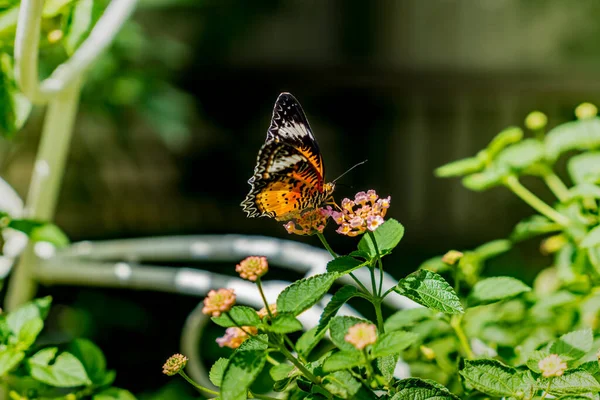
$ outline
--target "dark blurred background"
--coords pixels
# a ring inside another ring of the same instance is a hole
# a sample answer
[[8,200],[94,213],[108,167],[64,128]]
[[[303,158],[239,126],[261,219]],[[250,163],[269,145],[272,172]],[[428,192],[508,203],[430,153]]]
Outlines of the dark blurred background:
[[[270,219],[247,219],[239,206],[247,192],[258,149],[264,141],[274,101],[281,91],[291,91],[301,102],[319,142],[325,162],[327,179],[332,179],[363,158],[370,161],[344,177],[336,191],[337,200],[371,188],[393,198],[389,214],[407,227],[404,241],[387,264],[390,272],[399,277],[415,269],[421,261],[451,249],[468,249],[491,239],[507,237],[516,221],[534,212],[503,187],[476,194],[462,187],[460,181],[435,179],[433,169],[449,161],[474,154],[507,125],[521,125],[526,114],[536,108],[548,114],[550,127],[573,118],[573,108],[582,101],[599,102],[600,3],[592,0],[402,0],[392,1],[304,0],[286,1],[142,0],[133,20],[125,27],[112,49],[93,67],[83,97],[55,221],[75,240],[100,239],[176,234],[241,233],[283,237],[318,245],[317,238],[289,237],[280,224]],[[56,325],[95,340],[106,350],[110,365],[120,371],[116,383],[138,393],[155,390],[170,380],[159,375],[163,360],[178,349],[179,333],[184,319],[199,299],[160,294],[69,288],[42,288],[40,292],[52,294],[63,307],[55,314]],[[1,143],[2,175],[25,198],[39,137],[42,110],[38,110],[15,140]],[[494,262],[489,273],[515,274],[528,282],[549,260],[538,255],[538,243],[526,243]],[[326,232],[337,252],[349,251],[357,241],[336,235],[332,226]],[[535,178],[524,183],[550,202],[552,197]],[[233,270],[233,266],[197,265],[211,270]]]

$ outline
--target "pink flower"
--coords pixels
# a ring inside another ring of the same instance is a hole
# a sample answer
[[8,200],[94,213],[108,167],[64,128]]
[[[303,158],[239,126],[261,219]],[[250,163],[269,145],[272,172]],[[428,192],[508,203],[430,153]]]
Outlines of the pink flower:
[[348,333],[345,335],[344,340],[352,345],[359,350],[363,349],[367,346],[376,342],[377,338],[377,331],[375,325],[368,323],[359,323],[354,325],[348,329]]
[[316,233],[322,233],[327,223],[328,218],[333,212],[329,206],[328,209],[320,208],[313,209],[306,211],[302,214],[295,221],[290,221],[283,225],[288,233],[302,235],[312,235]]
[[384,198],[380,198],[374,190],[369,190],[366,192],[358,192],[353,200],[346,198],[341,201],[341,211],[336,211],[330,210],[330,214],[332,218],[339,226],[337,230],[339,234],[350,236],[356,236],[362,234],[368,230],[374,231],[384,223],[384,218],[391,202],[391,197]]
[[241,261],[236,267],[236,272],[239,273],[241,278],[249,280],[254,282],[259,278],[266,274],[268,270],[268,265],[266,257],[262,256],[250,256]]
[[243,329],[236,327],[231,327],[226,329],[225,335],[221,337],[216,339],[217,344],[221,347],[228,347],[234,349],[238,348],[245,340],[250,337],[245,333],[247,332],[253,335],[257,334],[257,328],[248,326],[244,326]]
[[233,289],[227,289],[221,288],[216,291],[214,290],[209,291],[208,295],[204,300],[204,306],[202,310],[203,313],[214,317],[221,315],[221,313],[229,311],[235,303],[236,298]]

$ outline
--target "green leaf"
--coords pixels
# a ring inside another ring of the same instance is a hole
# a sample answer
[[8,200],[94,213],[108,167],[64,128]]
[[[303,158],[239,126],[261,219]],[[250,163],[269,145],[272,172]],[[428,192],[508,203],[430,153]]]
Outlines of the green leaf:
[[593,334],[591,329],[584,329],[582,330],[574,331],[561,336],[558,340],[551,345],[549,352],[554,354],[558,354],[563,360],[575,360],[579,359],[588,353],[592,349],[593,343]]
[[529,355],[526,365],[533,371],[537,373],[541,373],[541,370],[539,368],[539,362],[550,354],[546,351],[542,350],[538,351],[535,351]]
[[378,358],[387,356],[397,354],[406,349],[416,341],[418,337],[416,333],[401,331],[395,331],[391,332],[385,333],[378,338],[372,349],[371,356],[374,358]]
[[289,364],[280,363],[280,364],[272,366],[269,372],[271,377],[274,381],[279,381],[290,377],[290,375],[295,368],[293,365]]
[[4,376],[18,366],[25,356],[25,354],[23,351],[19,351],[15,349],[10,348],[6,348],[0,351],[0,377]]
[[495,257],[508,251],[513,247],[511,241],[503,239],[499,240],[494,240],[483,244],[474,249],[473,252],[482,260],[486,260]]
[[367,264],[367,263],[361,261],[349,256],[340,256],[330,261],[327,265],[327,272],[333,272],[340,273],[344,274],[349,273]]
[[298,340],[296,344],[296,348],[299,354],[305,357],[307,357],[317,344],[321,341],[324,336],[326,331],[322,331],[318,332],[318,327],[314,327],[308,331],[303,334]]
[[358,290],[353,286],[349,285],[345,285],[338,290],[332,297],[328,304],[326,306],[320,318],[319,323],[317,329],[317,334],[326,329],[328,325],[330,320],[334,317],[339,309],[350,299],[358,294]]
[[462,179],[462,184],[467,188],[474,191],[483,191],[502,184],[502,179],[508,175],[509,171],[506,169],[493,166],[481,172],[469,175]]
[[252,308],[245,306],[235,306],[226,314],[222,314],[217,317],[212,317],[211,320],[218,325],[225,328],[237,326],[258,326],[260,323],[260,319],[256,311]]
[[522,140],[523,136],[523,132],[521,128],[517,127],[508,127],[496,135],[492,140],[487,147],[487,153],[490,159],[495,159],[497,155],[507,147],[512,144],[517,143]]
[[450,314],[459,314],[464,312],[459,299],[450,285],[439,275],[431,271],[422,269],[414,272],[399,281],[398,285],[393,289],[398,293],[405,296],[422,305],[428,308]]
[[433,317],[434,315],[433,311],[427,308],[421,307],[417,308],[400,310],[393,314],[385,321],[384,326],[385,331],[387,332],[399,330],[412,326],[416,323],[425,319]]
[[290,314],[279,313],[273,320],[271,325],[267,329],[272,332],[282,334],[290,333],[298,331],[303,329],[301,322],[292,315]]
[[52,18],[63,12],[66,6],[74,0],[45,0],[42,15],[45,18]]
[[59,248],[63,248],[69,245],[70,241],[64,232],[57,226],[51,223],[47,223],[33,229],[31,233],[30,238],[33,242],[48,242],[54,245]]
[[[373,233],[380,255],[385,255],[390,253],[398,244],[401,240],[404,234],[404,226],[394,219],[389,219],[376,229]],[[368,254],[371,259],[376,258],[377,257],[377,253],[374,247],[369,234],[362,235],[362,237],[358,245],[358,249]]]
[[4,137],[12,137],[25,123],[30,113],[32,106],[28,99],[19,89],[14,79],[13,59],[9,54],[1,53],[0,58],[0,134]]
[[354,378],[348,371],[337,371],[323,377],[323,384],[330,393],[343,399],[364,400],[376,399],[376,397],[371,390],[365,390],[362,386],[359,381]]
[[357,351],[355,347],[351,344],[345,341],[345,337],[348,332],[348,329],[358,323],[370,323],[370,322],[359,318],[347,316],[337,316],[332,318],[329,325],[331,340],[340,350],[351,351]]
[[574,186],[569,189],[569,194],[572,199],[580,199],[585,198],[600,199],[600,187],[590,183],[581,183]]
[[456,396],[443,386],[433,380],[417,378],[408,378],[398,381],[396,386],[397,392],[390,400],[461,400]]
[[391,355],[389,356],[381,357],[376,359],[376,365],[380,373],[384,378],[387,382],[391,381],[394,377],[395,368],[398,362],[399,356],[397,355]]
[[48,365],[43,363],[38,363],[38,360],[32,361],[32,359],[29,360],[30,372],[32,377],[39,381],[55,387],[71,387],[89,385],[92,383],[89,378],[82,363],[74,356],[66,351],[57,356],[52,365]]
[[248,350],[246,351],[236,351],[231,357],[228,363],[223,376],[220,394],[223,399],[234,400],[245,400],[248,388],[249,388],[263,368],[266,360],[266,352],[263,350]]
[[339,276],[337,273],[326,273],[299,280],[284,289],[279,295],[277,301],[277,310],[281,313],[291,313],[294,315],[298,315],[318,302],[327,292],[333,283]]
[[600,225],[598,225],[587,233],[587,234],[583,239],[580,244],[581,247],[586,248],[594,247],[600,245]]
[[530,238],[548,233],[559,231],[561,230],[561,226],[545,217],[540,215],[534,215],[519,222],[515,227],[511,235],[511,240],[516,241],[522,241]]
[[18,337],[22,328],[28,321],[36,319],[45,319],[51,303],[51,297],[47,296],[24,304],[14,311],[10,312],[7,316],[6,320],[10,330],[14,335]]
[[101,350],[94,343],[87,339],[75,339],[69,346],[68,351],[76,357],[83,365],[88,376],[94,384],[99,384],[105,380],[106,370],[106,360]]
[[324,361],[323,366],[323,372],[331,372],[339,370],[350,369],[356,366],[362,365],[365,362],[362,353],[356,350],[351,351],[340,351],[331,355]]
[[582,154],[577,155],[570,158],[567,165],[568,171],[571,178],[576,185],[585,184],[596,184],[600,183],[600,152],[587,152]]
[[[551,378],[552,382],[548,392],[553,395],[558,395],[581,394],[592,392],[600,392],[600,383],[589,373],[583,370],[575,369],[577,370],[568,370],[561,376]],[[548,379],[542,379],[542,385],[547,385]]]
[[53,360],[58,352],[58,347],[50,347],[41,350],[34,354],[28,361],[31,364],[46,366]]
[[229,361],[227,358],[219,358],[212,366],[209,373],[209,379],[214,386],[220,387],[222,383],[223,376]]
[[506,168],[512,171],[519,172],[524,170],[543,160],[544,158],[544,147],[542,143],[535,139],[527,139],[519,143],[512,145],[501,151],[496,158],[495,162],[502,168]]
[[136,400],[136,397],[130,392],[124,389],[113,387],[106,389],[99,393],[94,395],[91,400]]
[[600,147],[600,118],[591,118],[587,119],[569,122],[562,124],[549,131],[546,135],[545,140],[545,152],[547,157],[552,160],[556,160],[562,153],[572,150],[590,150]]
[[515,369],[507,366],[495,360],[487,359],[481,359],[477,360],[464,360],[464,366],[460,371],[460,373],[468,384],[481,392],[492,396],[496,396],[500,397],[505,396],[509,397],[511,396],[516,397],[515,395],[518,388],[516,382],[517,374]]
[[24,323],[21,328],[18,335],[18,343],[17,347],[21,350],[26,350],[30,348],[33,344],[42,330],[44,326],[44,322],[41,318],[37,317],[29,320]]
[[523,293],[531,291],[531,288],[519,280],[511,277],[493,277],[491,278],[483,279],[475,284],[468,298],[468,302],[471,306],[488,304],[508,299]]
[[69,13],[66,19],[66,23],[63,29],[64,33],[63,45],[68,55],[72,55],[75,51],[88,35],[92,28],[93,24],[93,14],[94,0],[79,0],[71,3]]
[[258,334],[260,335],[253,336],[244,341],[236,351],[260,350],[266,350],[268,347],[268,343],[269,343],[267,334]]
[[457,177],[466,175],[478,172],[482,170],[485,166],[485,161],[475,157],[470,157],[451,162],[439,167],[435,171],[435,176],[443,178],[452,177]]

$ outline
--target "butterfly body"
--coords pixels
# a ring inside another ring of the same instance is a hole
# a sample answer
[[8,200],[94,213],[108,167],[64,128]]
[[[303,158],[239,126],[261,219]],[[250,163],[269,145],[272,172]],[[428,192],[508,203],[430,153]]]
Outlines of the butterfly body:
[[306,210],[318,207],[327,202],[334,189],[334,183],[324,183],[324,174],[323,163],[320,151],[301,106],[291,94],[282,92],[276,101],[270,126],[268,130],[266,142],[259,151],[254,174],[248,181],[251,186],[251,190],[241,205],[249,217],[271,217],[282,222],[296,217]]

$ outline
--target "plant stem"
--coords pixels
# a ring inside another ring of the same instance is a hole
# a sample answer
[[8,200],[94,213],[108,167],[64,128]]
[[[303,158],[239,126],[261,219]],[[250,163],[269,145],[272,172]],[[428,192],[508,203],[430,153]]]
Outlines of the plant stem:
[[377,294],[378,297],[381,297],[383,282],[383,278],[384,274],[383,270],[383,266],[375,236],[373,232],[369,231],[368,233],[375,250],[380,274],[379,279],[379,286]]
[[266,357],[268,362],[269,362],[274,365],[278,365],[281,363],[270,356],[268,354]]
[[179,374],[181,376],[189,383],[193,386],[200,391],[203,391],[212,394],[219,396],[219,392],[214,391],[210,389],[204,387],[200,385],[195,382],[182,370],[181,371],[180,369]]
[[567,226],[571,223],[569,219],[551,207],[536,196],[521,184],[516,176],[510,175],[504,179],[504,184],[519,197],[537,211],[552,220],[563,226]]
[[370,272],[372,288],[372,294],[373,298],[377,297],[377,290],[375,278],[375,274],[374,272],[375,268],[373,266],[369,265],[369,267],[368,267]]
[[550,389],[552,381],[552,379],[550,378],[547,386],[543,394],[542,395],[541,399],[545,399]]
[[271,320],[273,320],[273,316],[271,311],[270,308],[269,303],[268,303],[263,291],[261,279],[259,276],[256,281],[257,286],[260,294],[265,305],[265,307],[269,316]]
[[[78,79],[75,83],[56,96],[49,105],[45,119],[26,204],[25,211],[25,217],[43,221],[51,221],[54,215],[75,120],[80,93],[81,79]],[[6,309],[12,310],[33,298],[38,287],[33,275],[37,258],[30,243],[14,270],[9,283],[6,300]]]
[[293,364],[313,383],[317,385],[321,385],[319,379],[313,374],[295,357],[287,350],[282,343],[279,347],[279,351]]
[[375,309],[376,315],[377,324],[379,333],[382,334],[384,333],[384,325],[383,321],[382,308],[381,306],[382,302],[382,298],[378,297],[371,300],[373,304]]
[[[334,259],[339,257],[336,253],[335,253],[326,240],[323,234],[317,231],[317,235],[324,246]],[[365,293],[369,293],[368,289],[364,286],[360,280],[352,273],[349,273],[350,276]]]
[[567,187],[559,177],[551,170],[543,175],[544,180],[547,185],[557,198],[562,202],[564,202],[569,199],[570,195]]
[[462,328],[462,315],[458,314],[454,314],[450,320],[450,324],[454,331],[458,339],[464,352],[468,359],[472,359],[475,357],[470,346],[468,339],[465,334]]
[[365,365],[367,369],[368,378],[371,379],[373,379],[374,375],[374,371],[370,361],[368,355],[366,348],[364,348],[362,353],[363,353],[364,358],[365,362]]

